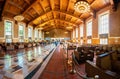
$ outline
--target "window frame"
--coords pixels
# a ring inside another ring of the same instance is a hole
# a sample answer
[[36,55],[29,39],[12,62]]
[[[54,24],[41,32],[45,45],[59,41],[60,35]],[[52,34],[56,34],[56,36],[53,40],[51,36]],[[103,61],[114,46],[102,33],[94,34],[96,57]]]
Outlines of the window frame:
[[35,29],[34,32],[34,39],[38,38],[36,39],[38,39],[39,37],[39,33],[38,29]]
[[98,35],[103,34],[107,34],[105,33],[100,33],[100,29],[99,31],[101,25],[100,22],[101,15],[102,16],[108,14],[108,33],[107,33],[108,35],[110,31],[109,28],[109,18],[110,14],[109,10],[107,11],[106,11],[98,15]]
[[[79,30],[80,28],[80,37],[81,39],[84,35],[84,26],[85,25],[81,24]],[[82,28],[82,37],[81,34],[81,26]]]
[[[99,40],[99,44],[105,45],[109,43],[108,40],[109,42],[108,38],[110,33],[110,28],[109,30],[110,26],[109,27],[110,23],[109,25],[110,21],[110,11],[108,10],[98,15],[98,32]],[[100,25],[101,21],[100,23],[101,19],[100,21],[101,17],[101,16],[105,15],[108,14],[108,28],[107,26],[108,30],[108,33],[104,33],[100,33],[100,29],[101,23]],[[102,34],[108,34],[108,37],[104,38],[100,38],[100,35]],[[105,44],[100,42],[101,39],[107,39],[107,43],[105,43]]]
[[19,27],[20,25],[23,26],[23,41],[24,43],[25,35],[25,25],[22,23],[18,23],[18,36],[19,42],[21,42],[20,39],[19,31]]
[[7,43],[6,40],[6,23],[7,21],[11,23],[11,33],[12,31],[11,36],[11,44],[13,42],[14,36],[14,22],[11,20],[4,20],[4,38],[6,43]]
[[76,34],[75,38],[78,38],[78,34],[79,36],[78,31],[78,27],[76,27],[75,32],[75,36]]
[[[92,26],[93,22],[92,24],[92,19],[90,19],[90,20],[86,22],[86,36],[92,36],[92,28],[94,28]],[[91,23],[91,30],[90,29],[88,33],[88,23]],[[91,31],[91,34],[89,35],[88,35],[90,32]]]
[[73,29],[72,36],[74,40],[75,37],[75,29]]
[[[28,26],[28,41],[31,42],[32,42],[33,34],[34,31],[33,30],[32,26]],[[29,34],[29,29],[30,27],[31,31]],[[31,35],[30,34],[30,38],[29,35],[30,33]]]

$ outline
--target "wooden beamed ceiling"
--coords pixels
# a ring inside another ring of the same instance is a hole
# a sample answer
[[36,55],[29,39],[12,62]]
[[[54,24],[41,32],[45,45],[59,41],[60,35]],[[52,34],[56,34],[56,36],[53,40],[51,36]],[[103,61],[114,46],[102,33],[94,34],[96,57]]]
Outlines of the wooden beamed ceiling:
[[[65,29],[68,31],[70,31],[73,29],[68,29],[65,27],[69,26],[72,26],[73,28],[80,25],[85,19],[91,16],[93,16],[92,13],[99,10],[107,5],[111,5],[111,0],[87,0],[90,5],[91,9],[91,12],[87,12],[83,14],[78,12],[74,10],[74,3],[77,1],[75,0],[6,0],[4,8],[2,12],[2,16],[7,17],[14,18],[15,16],[20,14],[24,16],[26,18],[22,21],[25,22],[36,28],[43,28],[43,31],[48,31],[54,29],[54,28]],[[3,1],[5,0],[1,0]]]

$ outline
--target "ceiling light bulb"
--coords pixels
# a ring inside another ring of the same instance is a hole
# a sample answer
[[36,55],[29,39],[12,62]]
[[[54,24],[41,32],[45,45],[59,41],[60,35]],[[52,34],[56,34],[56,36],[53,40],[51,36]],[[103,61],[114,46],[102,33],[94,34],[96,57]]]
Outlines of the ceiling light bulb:
[[75,10],[81,13],[89,12],[90,10],[90,6],[88,2],[86,1],[82,1],[84,0],[80,1],[79,1],[75,3],[74,8]]

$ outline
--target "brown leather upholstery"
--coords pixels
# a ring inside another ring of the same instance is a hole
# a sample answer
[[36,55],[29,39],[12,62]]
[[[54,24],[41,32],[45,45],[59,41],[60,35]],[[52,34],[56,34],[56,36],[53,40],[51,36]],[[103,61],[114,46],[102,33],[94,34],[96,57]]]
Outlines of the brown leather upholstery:
[[111,63],[111,59],[109,54],[107,53],[103,53],[105,54],[102,54],[97,57],[96,64],[97,66],[104,70],[111,70],[111,66],[112,68]]
[[94,77],[95,75],[99,75],[99,79],[119,79],[120,78],[119,75],[114,72],[112,72],[108,70],[104,70],[97,66],[92,62],[88,60],[87,59],[85,66],[85,70],[87,74],[88,77]]
[[80,53],[81,52],[74,51],[74,54],[76,58],[79,62],[84,62],[86,57],[85,55]]
[[85,65],[86,69],[86,72],[89,77],[91,77],[95,75],[99,75],[100,77],[100,79],[120,79],[120,72],[119,74],[120,70],[120,63],[117,59],[117,55],[116,52],[109,52],[111,53],[106,53],[99,55],[98,56],[97,61],[96,59],[96,64],[92,63],[94,62],[88,61],[86,63],[86,67]]
[[83,47],[79,47],[78,46],[77,51],[74,52],[75,56],[79,62],[85,62],[87,60],[93,60],[94,56],[94,47],[90,47],[84,46]]

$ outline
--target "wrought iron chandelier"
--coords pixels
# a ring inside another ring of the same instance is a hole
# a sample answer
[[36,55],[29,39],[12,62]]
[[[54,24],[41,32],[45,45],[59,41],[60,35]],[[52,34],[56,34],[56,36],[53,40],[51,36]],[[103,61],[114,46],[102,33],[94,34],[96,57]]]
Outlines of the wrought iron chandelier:
[[90,10],[90,4],[85,0],[77,0],[77,1],[74,5],[74,9],[78,12],[83,13],[91,11]]

